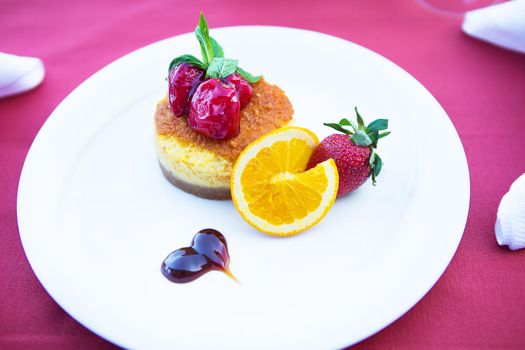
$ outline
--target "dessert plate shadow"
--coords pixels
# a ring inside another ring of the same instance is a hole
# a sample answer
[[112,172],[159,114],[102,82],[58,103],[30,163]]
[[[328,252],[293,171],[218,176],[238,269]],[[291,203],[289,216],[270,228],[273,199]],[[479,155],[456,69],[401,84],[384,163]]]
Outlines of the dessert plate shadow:
[[[114,343],[127,348],[321,349],[340,348],[356,343],[388,325],[416,304],[434,285],[452,258],[464,230],[469,204],[469,176],[465,155],[459,138],[445,111],[425,88],[401,68],[376,53],[348,41],[315,32],[287,28],[251,26],[215,29],[211,31],[230,57],[238,58],[242,67],[283,88],[295,108],[295,124],[312,129],[321,138],[332,132],[321,123],[352,116],[355,105],[367,120],[389,117],[392,134],[381,142],[381,155],[385,163],[376,187],[369,182],[350,195],[339,200],[321,223],[304,233],[290,238],[275,238],[257,232],[241,219],[230,201],[213,201],[194,197],[171,186],[161,174],[154,149],[153,115],[157,101],[165,95],[167,68],[171,58],[184,53],[200,54],[193,34],[181,35],[146,46],[111,63],[78,86],[53,112],[36,137],[24,165],[18,192],[18,221],[22,243],[33,270],[46,290],[66,312],[92,331]],[[241,283],[237,284],[220,272],[212,272],[187,285],[172,284],[159,272],[162,261],[173,250],[186,245],[198,231],[209,226],[222,232],[228,241],[232,271]],[[319,64],[341,67],[337,72],[319,69]]]

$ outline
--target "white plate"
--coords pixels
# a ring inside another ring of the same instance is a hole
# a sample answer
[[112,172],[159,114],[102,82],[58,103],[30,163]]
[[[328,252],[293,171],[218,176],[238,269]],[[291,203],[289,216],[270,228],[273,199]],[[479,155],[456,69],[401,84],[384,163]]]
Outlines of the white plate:
[[[112,342],[129,348],[209,348],[242,349],[293,348],[310,349],[339,348],[358,342],[393,322],[422,298],[442,274],[456,250],[464,229],[469,203],[469,180],[466,159],[459,139],[447,115],[429,92],[401,68],[367,49],[334,37],[297,29],[255,26],[216,29],[212,32],[225,49],[228,56],[240,59],[241,66],[254,73],[263,73],[268,81],[282,86],[294,105],[296,124],[310,128],[323,137],[331,132],[321,123],[354,116],[352,108],[357,105],[367,120],[388,116],[392,135],[380,141],[380,153],[385,163],[375,188],[368,181],[360,190],[338,201],[322,222],[301,235],[286,239],[269,237],[255,231],[240,218],[230,201],[208,201],[183,193],[165,181],[157,164],[153,141],[153,115],[157,101],[166,91],[167,66],[172,57],[188,52],[198,54],[198,45],[192,34],[175,37],[142,48],[105,67],[75,89],[53,112],[35,139],[24,165],[18,193],[18,220],[23,245],[34,272],[51,296],[70,314],[89,329]],[[196,231],[208,227],[219,229],[227,237],[231,255],[231,268],[242,284],[237,284],[219,272],[211,272],[192,283],[179,285],[168,282],[160,272],[161,261],[173,250],[189,244]]]

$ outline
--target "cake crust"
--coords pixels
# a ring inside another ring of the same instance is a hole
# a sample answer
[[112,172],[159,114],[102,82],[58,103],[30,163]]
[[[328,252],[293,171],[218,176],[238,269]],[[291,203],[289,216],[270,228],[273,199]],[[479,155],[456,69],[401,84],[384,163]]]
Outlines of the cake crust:
[[160,167],[164,176],[171,184],[185,192],[192,194],[199,197],[208,199],[217,200],[227,200],[231,199],[230,187],[220,188],[206,187],[193,184],[178,178],[170,171],[167,169],[159,162]]
[[277,85],[272,85],[263,79],[252,85],[254,92],[251,102],[241,110],[240,125],[240,131],[238,135],[230,139],[224,140],[211,139],[193,130],[188,124],[185,116],[177,118],[173,114],[165,97],[158,103],[155,115],[155,125],[157,134],[175,137],[180,142],[191,143],[203,149],[217,154],[234,162],[245,147],[259,137],[285,125],[292,119],[293,111],[292,105],[283,91]]

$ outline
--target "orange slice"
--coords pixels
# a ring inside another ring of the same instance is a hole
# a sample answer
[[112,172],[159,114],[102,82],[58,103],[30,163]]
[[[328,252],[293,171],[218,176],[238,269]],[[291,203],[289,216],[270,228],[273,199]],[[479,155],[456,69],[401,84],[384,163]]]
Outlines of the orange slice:
[[230,186],[234,205],[244,219],[251,225],[260,231],[271,235],[288,236],[301,232],[318,223],[326,214],[333,204],[337,194],[339,178],[335,162],[331,159],[319,164],[315,167],[305,171],[310,155],[318,143],[318,139],[315,134],[306,129],[293,126],[288,126],[276,130],[259,138],[246,147],[237,160],[233,169]]

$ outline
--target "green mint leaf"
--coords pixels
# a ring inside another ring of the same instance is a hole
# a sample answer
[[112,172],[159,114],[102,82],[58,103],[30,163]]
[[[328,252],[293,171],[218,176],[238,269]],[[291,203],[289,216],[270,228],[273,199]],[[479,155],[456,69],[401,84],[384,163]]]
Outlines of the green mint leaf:
[[233,59],[223,58],[214,58],[210,63],[206,73],[206,77],[221,79],[219,78],[224,78],[231,74],[235,72],[237,67],[238,61]]
[[355,133],[358,129],[355,123],[354,122],[349,120],[345,118],[344,118],[340,120],[339,124],[342,125],[347,126],[351,126]]
[[213,55],[213,57],[224,58],[224,51],[223,49],[214,38],[210,36],[209,39],[210,39]]
[[261,75],[257,76],[255,76],[244,70],[241,67],[237,66],[236,71],[238,73],[247,81],[250,83],[255,83],[259,81],[262,77]]
[[386,119],[378,119],[376,120],[375,120],[368,125],[367,128],[368,133],[370,133],[376,131],[386,130],[388,127],[388,120]]
[[355,107],[355,110],[357,118],[358,124],[358,128],[362,130],[364,129],[364,123],[363,119],[359,113],[357,109],[357,107]]
[[199,21],[198,25],[195,30],[195,34],[200,45],[202,57],[205,65],[209,65],[213,58],[213,50],[211,42],[209,35],[209,31],[207,23],[204,16],[202,12],[201,12]]
[[364,130],[358,130],[356,133],[351,136],[351,140],[358,146],[369,146],[373,143],[370,137],[368,136]]
[[168,73],[175,66],[183,63],[187,63],[201,68],[205,69],[206,67],[203,62],[202,62],[194,56],[192,55],[185,54],[177,57],[170,62]]
[[336,130],[348,135],[352,133],[351,132],[342,127],[340,124],[334,123],[323,123],[323,125],[330,127]]

